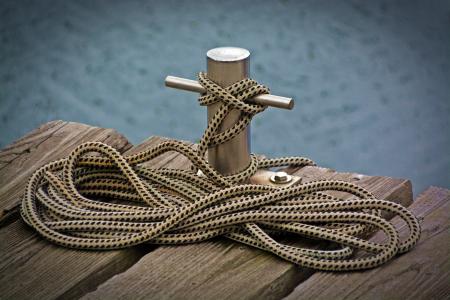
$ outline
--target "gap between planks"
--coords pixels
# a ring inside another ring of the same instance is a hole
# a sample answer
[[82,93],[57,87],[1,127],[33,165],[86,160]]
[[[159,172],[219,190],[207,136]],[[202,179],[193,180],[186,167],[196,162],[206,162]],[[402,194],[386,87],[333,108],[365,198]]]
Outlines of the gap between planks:
[[[76,298],[94,289],[99,284],[116,274],[122,272],[153,248],[146,246],[117,251],[101,252],[71,250],[52,245],[39,237],[23,224],[21,220],[17,221],[0,231],[1,236],[10,242],[6,248],[0,249],[0,253],[8,253],[0,266],[1,273],[0,282],[7,283],[1,285],[0,291],[2,295],[19,296],[31,295],[35,298],[43,297],[48,298]],[[0,156],[9,169],[14,164],[32,163],[32,167],[36,168],[48,161],[63,157],[80,143],[89,140],[98,140],[95,133],[100,134],[108,144],[122,142],[124,149],[132,146],[114,130],[97,128],[81,124],[57,121],[46,124],[2,151]],[[329,179],[344,179],[352,181],[360,180],[362,185],[373,186],[379,196],[389,195],[406,205],[412,198],[410,182],[405,180],[338,173],[328,169],[307,167],[298,171],[308,181],[316,178]],[[284,286],[292,286],[300,278],[291,267],[268,285],[268,289],[285,290]],[[150,162],[153,167],[169,165],[176,168],[187,167],[187,160],[174,153],[169,153]],[[19,190],[27,177],[20,173],[25,169],[16,166],[5,176],[1,169],[0,181],[11,175],[16,172],[22,179],[17,186]],[[138,152],[163,140],[155,137],[131,149],[128,153]],[[269,270],[273,267],[273,257],[260,251],[256,250],[268,262]],[[223,248],[223,242],[206,242],[214,247]],[[77,143],[72,140],[83,135],[87,138]],[[228,251],[232,251],[236,244],[229,242]],[[287,263],[277,261],[277,266],[285,267]],[[44,161],[37,151],[46,152]],[[245,252],[250,251],[244,246],[237,246]],[[59,141],[56,147],[51,140],[55,138]],[[245,254],[241,263],[248,264]],[[19,202],[17,198],[13,207],[17,207]],[[1,190],[0,196],[9,194]],[[309,276],[312,272],[304,272],[304,276]],[[55,149],[64,151],[52,153]],[[41,131],[51,131],[47,135]],[[25,160],[19,156],[26,156]],[[3,198],[0,205],[4,205]],[[109,132],[104,134],[103,129]],[[31,174],[32,170],[26,169]],[[231,266],[237,262],[231,262]],[[285,276],[292,272],[291,276]],[[74,134],[77,130],[82,131]]]
[[[0,298],[44,298],[49,299],[60,298],[71,299],[76,298],[96,288],[99,284],[118,273],[122,272],[132,265],[142,256],[152,250],[156,246],[147,245],[116,251],[85,251],[73,250],[53,245],[40,237],[32,230],[25,225],[17,212],[20,201],[20,195],[23,191],[26,181],[33,171],[47,162],[64,157],[80,143],[90,141],[102,141],[116,148],[121,152],[130,149],[127,154],[133,153],[155,145],[166,139],[155,137],[151,138],[130,150],[131,145],[124,137],[113,130],[89,126],[82,124],[59,121],[54,121],[43,125],[1,151],[0,156],[2,162],[0,172],[0,182],[9,182],[9,185],[0,189],[0,207],[3,212],[1,218],[3,226],[0,230],[0,240],[8,243],[0,243]],[[155,167],[160,167],[164,166],[181,168],[188,165],[186,159],[172,152],[148,162]]]
[[0,226],[10,223],[19,217],[18,213],[18,209],[25,186],[28,179],[35,170],[49,162],[67,156],[75,147],[84,142],[91,141],[100,141],[110,145],[122,152],[132,147],[126,138],[112,129],[106,129],[73,122],[66,122],[58,120],[46,123],[0,151]]
[[[119,298],[124,299],[144,299],[148,298],[163,299],[278,299],[288,294],[293,288],[313,274],[313,270],[299,267],[260,250],[220,238],[214,240],[192,245],[168,246],[162,246],[149,253],[129,269],[105,282],[95,291],[86,295],[83,299]],[[330,169],[315,167],[306,167],[294,172],[302,177],[305,182],[317,179],[336,179],[357,182],[371,191],[378,197],[395,201],[407,206],[412,203],[412,192],[410,182],[406,180],[347,173],[338,173]]]
[[[414,249],[377,268],[369,270],[345,273],[334,273],[318,272],[295,288],[292,293],[285,298],[286,300],[303,299],[398,299],[406,298],[411,299],[450,299],[450,225],[450,190],[434,187],[430,187],[416,199],[410,207],[411,211],[420,219],[422,230],[421,238]],[[401,237],[405,237],[408,233],[407,225],[397,217],[391,220],[399,230]],[[380,242],[385,241],[385,235],[380,232],[370,240]]]

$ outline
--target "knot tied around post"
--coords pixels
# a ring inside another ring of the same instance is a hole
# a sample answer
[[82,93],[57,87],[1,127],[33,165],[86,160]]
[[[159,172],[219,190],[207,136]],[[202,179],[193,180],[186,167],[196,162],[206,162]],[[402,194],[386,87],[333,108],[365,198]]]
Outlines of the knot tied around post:
[[[265,110],[266,106],[254,103],[257,98],[270,93],[267,88],[248,78],[239,79],[232,84],[222,87],[202,72],[198,77],[203,93],[199,99],[200,105],[214,106],[206,129],[197,146],[176,140],[167,140],[134,154],[124,155],[104,143],[90,142],[79,145],[65,158],[46,164],[33,173],[26,186],[21,206],[21,214],[24,221],[46,239],[61,246],[79,249],[104,250],[125,248],[144,243],[159,244],[176,244],[196,243],[220,236],[272,253],[280,258],[301,266],[321,270],[340,271],[372,268],[381,265],[400,253],[410,250],[420,238],[420,226],[416,217],[402,205],[377,198],[367,190],[353,183],[336,180],[322,180],[299,183],[290,186],[278,185],[248,184],[249,178],[259,170],[287,166],[298,168],[316,165],[312,160],[302,157],[261,158],[251,154],[250,163],[243,169],[230,174],[221,173],[204,157],[207,151],[230,142],[244,132],[254,115]],[[185,157],[192,167],[180,169],[154,167],[146,163],[168,152],[176,152]],[[409,229],[409,235],[402,239],[394,225],[383,217],[382,211],[401,217]],[[387,236],[384,242],[370,241],[367,236],[375,230],[380,230]],[[227,128],[223,127],[224,120],[235,112],[236,122]],[[305,246],[304,240],[308,240],[313,245]],[[279,173],[280,181],[285,181]]]
[[[256,104],[250,104],[245,101],[261,94],[269,94],[269,88],[259,84],[254,80],[247,78],[241,80],[225,88],[223,88],[208,78],[205,73],[200,72],[198,75],[199,83],[206,89],[206,94],[199,96],[199,104],[203,106],[208,106],[220,102],[220,106],[208,123],[205,131],[199,142],[198,149],[198,154],[203,157],[210,146],[211,147],[222,144],[232,139],[246,128],[250,123],[254,115],[264,111],[267,106]],[[256,159],[252,155],[252,161],[248,168],[236,174],[227,177],[235,182],[241,182],[247,179],[256,172],[258,167]],[[240,116],[236,123],[231,127],[221,132],[219,130],[224,120],[232,109],[240,111]]]

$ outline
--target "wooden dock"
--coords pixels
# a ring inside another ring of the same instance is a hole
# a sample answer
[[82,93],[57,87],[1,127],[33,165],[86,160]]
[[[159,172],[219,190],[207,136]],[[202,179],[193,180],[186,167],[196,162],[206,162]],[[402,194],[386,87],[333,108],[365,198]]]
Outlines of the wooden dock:
[[[84,251],[67,249],[51,244],[39,236],[21,220],[19,212],[20,199],[28,178],[34,170],[48,162],[65,156],[78,145],[87,141],[102,141],[125,153],[133,153],[159,143],[165,138],[153,137],[136,146],[131,145],[126,138],[115,131],[71,122],[55,121],[43,125],[0,151],[0,299],[227,299],[450,299],[450,190],[431,186],[413,202],[411,184],[409,180],[349,173],[340,173],[326,168],[308,167],[287,170],[302,177],[304,182],[320,179],[339,179],[358,183],[380,198],[397,202],[409,207],[421,219],[422,233],[421,240],[413,250],[394,259],[381,267],[365,271],[339,273],[319,272],[294,265],[265,252],[220,238],[197,244],[178,246],[142,245],[128,249],[111,251]],[[168,153],[148,163],[155,167],[188,168],[188,160],[175,153]],[[406,225],[394,217],[393,221],[402,234],[407,232]],[[375,234],[371,239],[382,240],[383,234]]]

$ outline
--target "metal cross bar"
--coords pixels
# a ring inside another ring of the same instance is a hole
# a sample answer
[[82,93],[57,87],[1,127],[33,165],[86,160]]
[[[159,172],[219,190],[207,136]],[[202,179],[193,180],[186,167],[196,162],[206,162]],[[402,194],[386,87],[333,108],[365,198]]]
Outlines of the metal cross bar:
[[[263,94],[247,100],[250,103],[258,104],[273,107],[291,110],[294,106],[295,102],[292,98],[285,97],[268,94]],[[205,88],[196,81],[179,77],[171,76],[167,76],[165,80],[165,85],[168,87],[199,93],[202,94],[206,93]]]
[[[249,66],[250,52],[246,49],[231,47],[213,48],[207,52],[207,77],[222,87],[226,87],[245,78],[249,78]],[[224,175],[229,175],[239,173],[248,167],[251,161],[250,152],[251,147],[250,138],[250,124],[233,138],[221,144],[208,148],[208,162],[219,172]],[[249,102],[264,105],[286,109],[292,109],[294,105],[294,99],[266,94],[265,94],[260,95],[248,100]],[[165,82],[166,86],[184,90],[197,92],[202,94],[207,91],[196,81],[172,76],[167,76]],[[232,109],[224,119],[218,131],[222,132],[233,126],[241,118],[241,112],[236,109]],[[207,107],[209,122],[222,104],[221,102],[216,102]],[[269,178],[265,176],[263,181],[268,182]]]

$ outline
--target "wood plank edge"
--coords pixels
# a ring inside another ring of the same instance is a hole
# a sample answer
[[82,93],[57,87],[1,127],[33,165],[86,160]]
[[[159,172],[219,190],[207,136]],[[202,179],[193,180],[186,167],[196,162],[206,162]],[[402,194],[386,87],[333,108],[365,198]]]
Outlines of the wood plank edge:
[[12,149],[21,145],[22,145],[25,140],[31,137],[33,137],[39,134],[43,131],[51,129],[55,127],[59,127],[59,128],[55,130],[58,130],[68,124],[68,122],[61,120],[53,120],[40,125],[37,128],[33,129],[19,138],[13,141],[0,149],[3,151]]
[[[447,200],[450,196],[450,190],[443,188],[434,186],[430,186],[421,193],[409,207],[419,220],[422,225],[425,218],[446,204],[445,198]],[[322,274],[329,274],[331,273],[317,271],[311,274],[311,276],[302,281],[281,299],[294,299],[299,296],[297,289],[301,289],[308,282],[314,282],[314,278],[313,275],[319,276]],[[370,239],[375,242],[384,242],[386,239],[384,235],[378,232]],[[406,224],[400,224],[401,220],[397,217],[392,220],[395,225],[400,231],[405,229]],[[416,246],[417,247],[425,242],[434,236],[428,236],[425,238],[420,240]],[[409,254],[411,254],[408,252],[397,256],[396,259]],[[433,198],[433,194],[437,194],[441,195],[437,199]],[[383,269],[383,266],[378,267]],[[350,275],[354,273],[349,272]],[[414,252],[414,249],[410,250]],[[368,270],[369,273],[372,270]]]
[[155,250],[158,246],[150,244],[142,244],[130,248],[122,249],[123,254],[120,260],[114,260],[104,268],[83,278],[62,294],[57,299],[79,299],[89,293],[94,291],[102,284],[118,274],[125,272],[139,261],[143,257],[147,254]]
[[[298,266],[292,265],[282,275],[277,277],[271,282],[266,284],[260,288],[260,293],[255,297],[260,298],[273,298],[275,294],[277,297],[283,297],[287,295],[300,283],[306,280],[315,273],[315,270],[303,268],[303,272],[298,272]],[[393,201],[398,200],[395,202],[407,203],[412,201],[412,186],[410,181],[405,179],[401,179],[389,178],[396,183],[394,188],[387,193],[386,199]],[[100,288],[107,289],[109,288],[105,285],[99,287],[98,291],[95,291],[86,295],[84,299],[94,299],[101,294]],[[336,173],[336,171],[325,168],[317,167],[305,167],[305,169],[311,168],[311,170],[321,170],[329,172]],[[114,279],[108,282],[113,285]],[[375,178],[384,178],[379,176],[372,176]],[[347,174],[351,175],[354,173],[340,173],[343,174]],[[299,169],[296,173],[300,174]],[[291,169],[287,171],[291,173]]]
[[[386,200],[390,201],[394,201],[398,197],[403,200],[397,202],[404,206],[410,206],[413,202],[413,195],[412,184],[410,180],[406,179],[397,179],[404,181],[398,185],[392,191],[386,199]],[[286,297],[292,293],[295,289],[297,287],[304,283],[314,275],[320,271],[315,270],[307,268],[305,268],[307,271],[303,273],[296,274],[295,278],[289,282],[289,285],[286,285],[286,288],[283,292],[282,298]],[[395,216],[389,213],[384,213],[383,217],[389,220]],[[335,172],[340,173],[333,169],[329,169]],[[312,168],[323,168],[321,167],[309,167]],[[374,231],[370,236],[376,234]],[[402,193],[405,196],[399,197]]]
[[[57,127],[45,140],[50,138],[58,131],[64,127],[70,124],[80,124],[100,129],[109,130],[108,137],[115,136],[123,141],[123,145],[117,150],[123,153],[134,147],[125,136],[120,133],[115,129],[111,128],[103,128],[86,124],[81,123],[64,121],[60,120],[53,120],[55,121],[50,121],[41,125],[10,144],[0,149],[1,152],[6,151],[16,147],[20,147],[26,140],[41,133],[43,131],[51,129]],[[19,203],[11,207],[4,208],[0,213],[0,228],[4,227],[12,223],[16,220],[20,218],[20,201]],[[8,162],[1,166],[1,169],[10,163],[15,160],[15,157],[12,161]],[[146,140],[150,140],[154,138],[153,135]],[[19,157],[20,155],[16,156]]]
[[[147,244],[142,244],[130,248],[122,249],[120,253],[116,255],[114,260],[109,264],[99,270],[96,270],[75,283],[67,290],[62,292],[62,294],[57,298],[66,299],[77,299],[97,289],[98,286],[116,275],[126,271],[131,267],[145,255],[159,247],[157,245]],[[133,146],[128,143],[128,146],[120,150],[123,152],[133,153],[133,149],[141,147],[140,151],[169,139],[163,137],[151,136],[139,145]],[[19,204],[6,213],[3,218],[0,219],[3,223],[0,227],[13,226],[18,222],[20,222]],[[164,163],[165,164],[173,164],[177,158],[181,157],[182,155],[178,153],[172,153]],[[39,237],[37,233],[33,232],[32,235]],[[114,135],[115,131],[111,133]],[[27,227],[25,224],[22,225]]]

